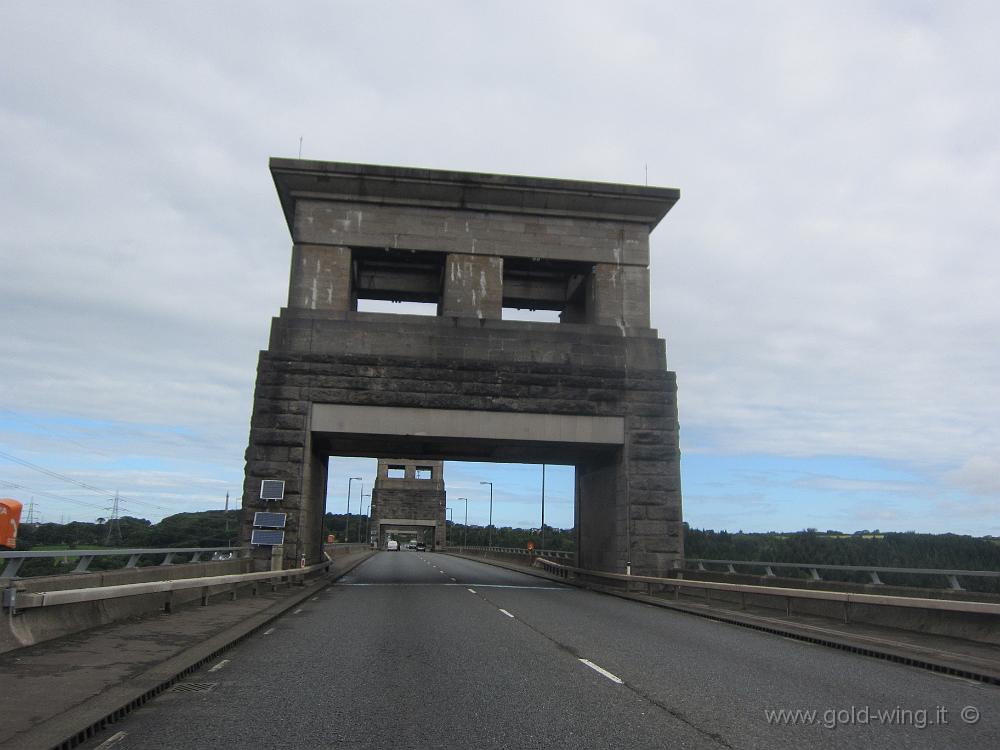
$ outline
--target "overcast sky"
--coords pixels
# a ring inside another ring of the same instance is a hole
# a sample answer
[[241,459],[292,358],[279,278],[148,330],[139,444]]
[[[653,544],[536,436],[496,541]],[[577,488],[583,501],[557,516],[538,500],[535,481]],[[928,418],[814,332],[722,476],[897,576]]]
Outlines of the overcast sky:
[[[128,496],[127,512],[154,519],[171,512],[222,507],[226,491],[240,493],[257,354],[266,346],[269,322],[286,300],[290,241],[266,163],[274,155],[306,158],[639,183],[678,187],[683,197],[652,236],[653,324],[667,341],[669,368],[678,372],[685,518],[694,526],[731,530],[868,529],[1000,534],[1000,209],[1000,65],[995,54],[1000,5],[986,2],[296,2],[5,2],[0,10],[0,495],[34,500],[44,521],[102,516],[111,491]],[[470,522],[486,523],[483,481],[495,481],[497,523],[537,527],[540,468],[448,464],[449,498],[470,496]],[[572,471],[549,475],[547,522],[572,525]],[[329,509],[345,506],[348,476],[364,471],[370,492],[371,464],[334,462]],[[97,490],[76,486],[18,461],[76,479]]]

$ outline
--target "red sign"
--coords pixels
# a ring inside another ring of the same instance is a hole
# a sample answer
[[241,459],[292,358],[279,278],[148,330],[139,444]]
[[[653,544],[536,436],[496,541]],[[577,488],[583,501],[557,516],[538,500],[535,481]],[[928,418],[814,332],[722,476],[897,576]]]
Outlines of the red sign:
[[0,499],[0,547],[6,547],[10,549],[16,548],[16,542],[17,532],[23,506],[19,501],[8,498]]
[[527,544],[527,548],[529,551],[533,551],[535,547],[535,545],[533,541],[529,541]]

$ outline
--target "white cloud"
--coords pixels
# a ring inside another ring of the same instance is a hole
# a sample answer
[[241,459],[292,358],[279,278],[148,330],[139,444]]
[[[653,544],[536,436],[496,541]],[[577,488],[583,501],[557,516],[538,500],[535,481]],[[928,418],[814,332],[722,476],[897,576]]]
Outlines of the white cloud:
[[[1000,255],[991,250],[999,233],[1000,155],[994,33],[1000,10],[988,5],[813,4],[507,3],[297,3],[292,10],[261,3],[155,5],[114,2],[80,5],[40,2],[7,7],[0,35],[0,224],[0,292],[5,359],[0,405],[34,413],[81,415],[120,424],[183,425],[227,473],[241,471],[256,357],[286,293],[289,239],[265,165],[268,155],[295,156],[302,135],[305,157],[641,183],[647,164],[651,183],[681,187],[682,200],[653,235],[653,321],[668,341],[670,364],[678,371],[685,452],[852,455],[911,462],[937,477],[942,489],[995,492],[987,464],[1000,444],[1000,352],[992,343],[1000,325]],[[170,450],[157,441],[137,453]]]

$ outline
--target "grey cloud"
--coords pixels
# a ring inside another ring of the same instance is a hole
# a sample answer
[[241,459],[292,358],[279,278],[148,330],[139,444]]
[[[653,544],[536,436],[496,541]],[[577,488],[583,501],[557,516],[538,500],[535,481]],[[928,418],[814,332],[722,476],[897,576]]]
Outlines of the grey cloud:
[[[210,444],[210,459],[238,472],[247,428],[256,351],[265,345],[268,322],[285,300],[289,240],[265,166],[268,155],[295,156],[301,134],[306,157],[637,182],[680,186],[683,199],[653,236],[653,315],[680,378],[682,422],[710,440],[683,448],[790,455],[844,454],[908,460],[934,469],[944,485],[993,491],[973,463],[1000,446],[1000,353],[991,341],[1000,327],[1000,255],[994,252],[1000,153],[993,34],[1000,10],[984,5],[843,4],[819,5],[532,3],[298,3],[288,10],[263,3],[104,4],[23,3],[7,7],[0,41],[0,152],[5,174],[0,190],[0,289],[5,350],[2,404],[37,412],[77,414],[121,423],[181,424]],[[199,448],[177,445],[170,456],[195,456]]]

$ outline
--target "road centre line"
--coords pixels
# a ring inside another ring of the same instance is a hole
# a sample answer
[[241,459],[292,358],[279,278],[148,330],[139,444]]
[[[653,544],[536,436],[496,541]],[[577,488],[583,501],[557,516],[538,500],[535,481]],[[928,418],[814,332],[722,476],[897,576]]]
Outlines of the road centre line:
[[505,615],[510,618],[515,618],[513,617],[515,616],[505,609],[499,609],[499,611]]
[[620,684],[624,684],[624,681],[620,678],[608,671],[586,659],[580,658],[579,661],[590,668],[594,670],[613,682]]
[[128,733],[124,731],[119,731],[97,746],[94,750],[107,750],[122,741]]

